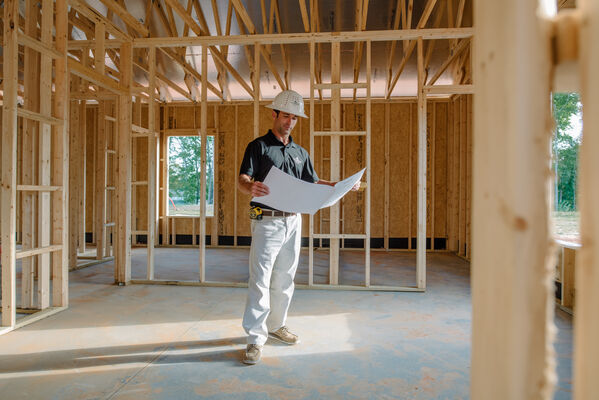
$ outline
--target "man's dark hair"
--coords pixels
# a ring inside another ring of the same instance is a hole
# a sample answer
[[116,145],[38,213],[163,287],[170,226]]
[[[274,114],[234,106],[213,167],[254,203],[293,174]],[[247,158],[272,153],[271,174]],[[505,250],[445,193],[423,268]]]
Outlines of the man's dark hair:
[[280,111],[280,110],[273,109],[275,110],[273,110],[276,114],[278,118]]

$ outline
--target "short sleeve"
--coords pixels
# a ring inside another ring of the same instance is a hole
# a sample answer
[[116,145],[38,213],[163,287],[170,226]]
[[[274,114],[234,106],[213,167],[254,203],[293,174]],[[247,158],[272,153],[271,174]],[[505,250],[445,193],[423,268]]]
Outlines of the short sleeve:
[[301,179],[304,181],[310,182],[311,183],[315,183],[319,181],[319,178],[316,173],[313,166],[310,158],[306,151],[305,154],[306,161],[305,161]]
[[247,145],[244,155],[243,160],[240,167],[239,175],[245,174],[253,178],[258,173],[261,156],[262,156],[260,143],[256,141],[252,141]]

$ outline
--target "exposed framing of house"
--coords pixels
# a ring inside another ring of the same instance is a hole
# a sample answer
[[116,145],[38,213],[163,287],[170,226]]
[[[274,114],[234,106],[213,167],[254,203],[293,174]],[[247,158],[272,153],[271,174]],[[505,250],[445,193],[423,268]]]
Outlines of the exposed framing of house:
[[[109,9],[110,17],[103,16],[82,0],[68,0],[72,12],[67,12],[67,0],[42,0],[42,15],[32,15],[32,2],[27,2],[27,18],[20,18],[17,0],[4,1],[3,36],[2,228],[2,334],[66,308],[68,304],[68,282],[69,246],[80,245],[81,234],[68,236],[68,205],[82,201],[74,197],[68,201],[69,138],[67,127],[69,101],[98,101],[105,110],[98,114],[98,125],[114,124],[115,148],[97,147],[96,161],[106,175],[108,151],[114,151],[114,221],[107,221],[106,191],[110,191],[104,180],[96,184],[95,210],[100,210],[95,222],[96,240],[104,240],[102,230],[113,222],[116,283],[130,284],[131,212],[132,170],[132,138],[147,135],[149,153],[156,150],[156,91],[169,86],[193,102],[199,100],[195,80],[186,78],[187,91],[158,71],[157,48],[200,82],[202,161],[205,165],[208,89],[221,99],[230,99],[227,73],[253,98],[255,114],[260,101],[257,77],[262,59],[275,76],[280,87],[289,87],[287,60],[282,77],[271,58],[271,46],[297,44],[306,44],[311,52],[312,85],[322,100],[322,45],[354,42],[354,81],[356,85],[364,41],[368,58],[373,41],[403,42],[401,61],[394,73],[393,49],[389,58],[386,97],[390,96],[413,50],[417,51],[418,87],[417,97],[418,159],[417,287],[405,289],[420,290],[426,288],[426,115],[428,95],[474,93],[473,70],[479,95],[474,104],[459,102],[460,114],[506,107],[507,118],[499,121],[491,112],[474,115],[474,191],[472,235],[476,236],[476,251],[472,253],[474,318],[472,395],[479,398],[490,392],[501,398],[550,395],[553,386],[547,368],[550,318],[546,264],[550,264],[546,204],[534,211],[545,192],[547,154],[546,137],[548,110],[538,106],[538,98],[550,93],[550,67],[563,61],[559,54],[560,20],[538,18],[535,4],[517,1],[478,3],[477,13],[476,44],[472,52],[474,29],[460,27],[465,0],[459,0],[454,24],[452,3],[447,3],[448,28],[425,28],[439,2],[428,0],[421,19],[412,30],[413,0],[399,2],[393,26],[402,30],[366,31],[363,24],[368,12],[368,1],[357,1],[355,32],[322,32],[318,24],[316,1],[299,0],[305,33],[281,33],[277,2],[272,2],[268,22],[263,1],[263,33],[258,33],[239,0],[229,2],[225,32],[211,37],[198,1],[188,2],[187,10],[176,0],[148,3],[148,11],[156,7],[170,38],[148,37],[148,17],[143,25],[129,14],[123,2],[102,1]],[[576,275],[577,305],[575,391],[580,398],[593,398],[595,391],[593,374],[597,369],[599,322],[593,314],[599,306],[599,255],[593,240],[599,236],[599,220],[593,206],[599,201],[597,182],[599,140],[593,133],[599,130],[598,64],[599,6],[593,0],[580,0],[580,15],[573,18],[578,37],[581,92],[585,111],[585,135],[581,153],[581,223],[582,241]],[[155,243],[158,163],[152,152],[148,166],[148,279],[142,283],[173,283],[153,280],[153,247]],[[226,58],[229,45],[244,45],[254,76],[250,86]],[[16,259],[24,259],[23,304],[41,311],[16,321]],[[428,66],[434,40],[452,40],[452,54],[429,79]],[[514,72],[529,86],[529,92],[501,80],[508,64],[523,54],[530,59]],[[147,128],[132,123],[132,95],[150,104]],[[176,284],[221,285],[205,281],[205,204],[200,221],[200,281]],[[19,129],[23,131],[24,162],[34,168],[18,182],[16,166]],[[184,59],[186,46],[202,46],[202,67],[199,73]],[[448,247],[469,258],[470,246],[464,247],[469,228],[467,224]],[[67,41],[68,22],[93,35],[93,40]],[[219,68],[218,88],[207,81],[208,53]],[[170,28],[175,14],[185,21],[184,32],[193,31],[197,37],[180,36]],[[528,35],[520,41],[509,40],[512,23],[526,26]],[[132,70],[135,64],[148,72],[148,87],[133,81]],[[22,219],[22,249],[17,250],[16,241],[18,206],[28,215]],[[445,69],[454,71],[455,85],[435,85]],[[514,96],[524,92],[530,101],[505,104],[505,92]],[[24,81],[19,82],[19,46],[25,46]],[[233,14],[247,34],[229,36]],[[508,166],[524,148],[527,153],[518,172]],[[460,192],[458,213],[468,219],[470,212]],[[473,146],[466,137],[452,142],[453,149]],[[149,54],[148,66],[133,59],[136,51]],[[116,14],[128,26],[125,33],[111,21]],[[69,74],[77,79],[78,93],[69,93]],[[521,242],[530,243],[530,258],[521,257]],[[510,321],[504,330],[496,328],[495,319]],[[549,40],[556,39],[558,56],[550,52]],[[107,114],[104,107],[112,102],[118,114]],[[105,56],[110,58],[117,69],[105,67]],[[497,297],[509,299],[510,308],[497,302]],[[104,244],[100,245],[97,255],[104,260]],[[24,108],[17,105],[19,95],[25,98]],[[518,292],[504,282],[517,282]],[[497,240],[505,244],[498,255]],[[83,146],[73,135],[73,146]],[[37,283],[37,304],[32,294]],[[94,60],[89,60],[89,49],[94,51]],[[83,178],[74,176],[72,185]],[[201,189],[205,192],[205,171]],[[342,284],[330,288],[348,289]],[[467,174],[458,179],[469,182]],[[358,290],[373,289],[366,284]],[[458,163],[468,165],[467,157]],[[39,64],[39,79],[34,75]],[[199,22],[191,16],[194,9]]]

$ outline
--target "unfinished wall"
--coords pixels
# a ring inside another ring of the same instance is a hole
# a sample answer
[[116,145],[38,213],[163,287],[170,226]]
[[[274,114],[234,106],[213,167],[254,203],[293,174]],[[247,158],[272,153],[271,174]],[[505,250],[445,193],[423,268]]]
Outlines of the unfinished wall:
[[[372,103],[372,173],[371,248],[402,249],[415,249],[417,229],[417,105],[415,100]],[[449,100],[430,100],[427,109],[428,130],[427,219],[427,248],[435,250],[451,250],[469,259],[470,248],[471,114],[471,95],[462,95]],[[207,244],[213,246],[249,245],[250,231],[247,213],[249,198],[235,189],[238,170],[247,143],[253,140],[253,104],[248,101],[230,104],[210,104],[208,108],[208,134],[215,136],[215,202],[214,215],[206,220]],[[197,245],[199,232],[199,218],[167,216],[165,191],[167,170],[165,162],[167,137],[171,135],[193,135],[200,128],[200,106],[191,104],[169,104],[161,108],[160,121],[159,216],[159,243],[163,245]],[[92,239],[93,225],[93,146],[97,119],[95,115],[97,107],[92,105],[87,110],[87,176],[86,229],[88,240]],[[343,201],[341,212],[343,233],[364,232],[365,196],[363,192],[349,193]],[[343,137],[341,145],[341,170],[344,177],[366,166],[365,137]],[[365,123],[365,104],[358,101],[342,103],[342,130],[363,130]],[[132,231],[145,229],[147,222],[147,192],[145,186],[133,186]],[[133,182],[147,180],[147,138],[135,138],[133,142],[134,155]],[[314,162],[317,173],[323,179],[329,179],[329,138],[315,137]],[[330,122],[330,106],[326,103],[316,104],[314,118],[316,130],[328,130]],[[295,141],[309,151],[309,121],[300,119],[292,135]],[[315,215],[315,233],[327,233],[329,213],[326,209]],[[271,116],[267,109],[260,109],[260,132],[266,132],[271,125]],[[134,123],[145,127],[147,109],[142,105],[140,110],[134,112]],[[363,239],[347,239],[341,244],[345,247],[363,247]],[[305,215],[303,229],[303,245],[307,245],[308,219]],[[145,235],[133,235],[133,243],[145,244]],[[315,239],[317,245],[327,246],[327,239]]]

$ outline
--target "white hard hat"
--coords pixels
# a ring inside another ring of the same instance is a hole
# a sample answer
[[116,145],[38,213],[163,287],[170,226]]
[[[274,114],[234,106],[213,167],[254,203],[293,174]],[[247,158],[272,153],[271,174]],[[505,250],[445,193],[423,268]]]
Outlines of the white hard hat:
[[297,116],[305,118],[309,118],[304,114],[304,102],[302,96],[298,93],[292,90],[285,90],[278,94],[274,99],[272,104],[265,106],[268,108],[296,115]]

